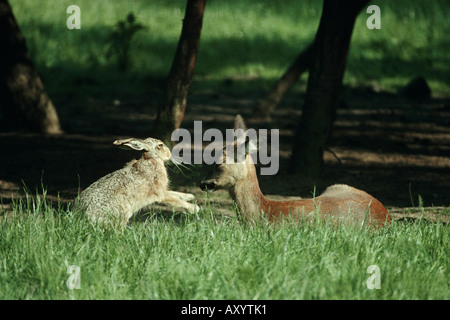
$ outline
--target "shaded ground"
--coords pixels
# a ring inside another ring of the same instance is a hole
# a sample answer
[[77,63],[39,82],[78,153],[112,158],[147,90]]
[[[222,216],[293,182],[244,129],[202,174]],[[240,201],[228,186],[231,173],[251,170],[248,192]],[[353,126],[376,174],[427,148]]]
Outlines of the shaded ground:
[[[384,203],[396,218],[416,216],[423,211],[409,208],[413,205],[417,206],[421,195],[427,216],[442,212],[442,207],[450,206],[450,99],[435,99],[417,102],[386,92],[376,92],[369,88],[350,89],[346,88],[343,93],[343,104],[338,113],[333,135],[325,155],[325,170],[322,178],[316,181],[305,181],[287,174],[287,163],[294,134],[300,114],[299,107],[304,102],[296,94],[289,95],[275,112],[272,121],[256,121],[251,118],[251,110],[257,99],[263,95],[248,97],[207,90],[192,92],[183,124],[184,128],[193,129],[193,120],[203,120],[203,131],[209,128],[232,129],[235,113],[242,113],[248,127],[273,129],[280,129],[280,172],[274,176],[260,176],[260,183],[263,193],[271,195],[311,197],[315,184],[317,188],[316,194],[321,192],[330,184],[345,183],[367,191]],[[10,207],[11,199],[23,196],[23,182],[33,194],[41,185],[47,188],[49,198],[54,200],[69,201],[77,195],[79,188],[83,189],[102,176],[121,167],[131,158],[136,157],[136,153],[114,149],[111,142],[120,137],[147,137],[154,119],[158,102],[150,97],[134,100],[98,101],[90,99],[83,105],[68,101],[60,111],[61,119],[66,133],[59,136],[40,136],[28,133],[0,133],[0,197],[5,208]],[[170,173],[174,190],[193,192],[201,202],[207,198],[197,186],[207,170],[201,166],[195,166],[181,174],[175,169]],[[219,192],[208,196],[226,208],[230,208],[231,202],[227,194]]]

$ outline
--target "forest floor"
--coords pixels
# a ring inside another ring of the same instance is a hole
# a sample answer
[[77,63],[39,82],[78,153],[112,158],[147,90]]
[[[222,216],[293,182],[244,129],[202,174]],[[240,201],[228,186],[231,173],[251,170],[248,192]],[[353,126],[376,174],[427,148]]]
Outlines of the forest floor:
[[[280,129],[280,171],[274,176],[259,176],[260,185],[264,194],[279,198],[290,196],[311,197],[315,186],[318,194],[331,184],[345,183],[366,191],[384,203],[395,219],[414,219],[422,215],[429,220],[442,219],[448,221],[450,202],[450,99],[436,98],[417,102],[393,93],[375,90],[371,88],[345,88],[342,95],[343,102],[338,112],[331,139],[325,154],[325,169],[321,178],[314,181],[301,180],[298,176],[288,174],[287,166],[304,96],[291,94],[286,97],[274,113],[271,121],[252,119],[251,112],[257,98],[228,93],[220,93],[211,89],[199,90],[191,93],[182,127],[193,130],[193,121],[202,120],[203,129],[218,128],[224,132],[226,128],[232,128],[235,115],[240,112],[249,128]],[[106,174],[120,168],[137,154],[113,148],[112,142],[118,138],[131,136],[144,138],[149,135],[156,112],[157,103],[148,97],[132,99],[110,101],[88,99],[84,105],[68,100],[59,112],[65,133],[57,136],[45,136],[22,132],[0,133],[0,205],[7,211],[11,208],[12,200],[25,197],[24,184],[30,194],[42,193],[42,187],[46,190],[48,199],[55,203],[59,201],[65,203],[74,199],[79,191]],[[207,196],[197,186],[208,169],[200,165],[195,165],[181,173],[174,167],[170,172],[173,189],[193,193],[201,205]],[[208,196],[226,210],[231,209],[231,200],[225,192],[219,191]],[[232,86],[237,84],[231,81],[226,84]]]

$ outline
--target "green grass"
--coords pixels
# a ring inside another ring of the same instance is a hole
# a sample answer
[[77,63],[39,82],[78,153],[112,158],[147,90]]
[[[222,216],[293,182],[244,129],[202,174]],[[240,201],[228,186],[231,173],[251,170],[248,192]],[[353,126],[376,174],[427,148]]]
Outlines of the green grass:
[[[209,209],[194,216],[178,216],[163,219],[160,215],[150,214],[144,222],[133,221],[125,230],[103,230],[86,222],[82,217],[61,206],[52,207],[44,200],[34,201],[30,199],[12,204],[14,213],[0,223],[0,299],[445,299],[449,299],[449,228],[441,223],[430,223],[423,220],[415,223],[393,222],[391,226],[378,231],[370,231],[312,224],[296,227],[240,224],[233,218],[218,223]],[[366,273],[370,265],[377,265],[380,269],[381,289],[368,290],[366,283],[371,274]],[[80,267],[80,289],[70,290],[66,284],[71,274],[66,272],[71,264]]]
[[[78,0],[77,4],[81,9],[82,30],[70,30],[66,29],[67,7],[74,2],[67,0],[49,1],[20,0],[11,2],[15,14],[25,36],[34,61],[42,74],[48,90],[57,102],[63,101],[66,95],[104,97],[161,92],[159,85],[169,71],[180,32],[186,1],[146,1],[142,0],[128,1],[115,0],[105,1]],[[239,85],[231,88],[245,94],[254,91],[261,95],[276,81],[300,52],[314,38],[321,14],[321,1],[283,1],[217,0],[208,2],[205,11],[204,23],[193,91],[205,88],[224,89],[224,80],[231,78],[239,80]],[[408,1],[395,1],[381,0],[373,3],[381,7],[381,30],[370,30],[365,26],[369,15],[362,11],[355,26],[345,79],[345,83],[353,85],[366,85],[373,82],[387,89],[396,90],[418,75],[424,75],[435,94],[448,96],[450,92],[449,36],[450,26],[448,19],[450,8],[448,1],[443,0],[424,3],[420,0]],[[108,38],[117,22],[124,19],[129,12],[133,12],[139,22],[147,28],[137,34],[131,43],[131,54],[132,66],[124,73],[119,71],[107,57]]]

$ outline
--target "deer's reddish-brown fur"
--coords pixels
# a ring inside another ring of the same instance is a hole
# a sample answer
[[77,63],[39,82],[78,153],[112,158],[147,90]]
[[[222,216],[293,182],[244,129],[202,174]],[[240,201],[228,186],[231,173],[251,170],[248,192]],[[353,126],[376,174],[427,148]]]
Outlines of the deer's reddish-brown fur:
[[261,213],[271,222],[277,222],[284,218],[292,219],[297,221],[302,218],[314,217],[315,213],[318,212],[319,216],[325,218],[333,218],[350,219],[350,222],[361,223],[367,218],[367,222],[372,225],[382,226],[391,219],[384,205],[375,198],[365,192],[346,185],[334,185],[326,189],[323,194],[313,199],[289,200],[271,200],[264,196],[260,189],[254,165],[251,161],[251,157],[247,156],[245,163],[246,170],[238,169],[239,164],[224,164],[221,166],[227,166],[230,171],[246,171],[246,174],[236,181],[229,191],[232,198],[236,203],[241,213],[245,215],[248,220],[256,220]]
[[[212,175],[201,183],[201,189],[211,191],[218,189],[224,189],[229,191],[231,197],[236,203],[240,213],[249,221],[257,221],[263,216],[271,222],[278,222],[285,218],[297,221],[304,219],[311,219],[317,216],[324,219],[332,219],[348,224],[361,224],[365,223],[376,226],[382,226],[391,219],[384,205],[368,193],[346,185],[340,184],[329,186],[320,196],[310,199],[288,200],[271,200],[264,196],[260,189],[252,157],[247,153],[244,163],[226,163],[226,151],[224,150],[220,163],[216,166]],[[245,130],[245,126],[241,117],[237,115],[235,123],[235,130],[239,127]]]

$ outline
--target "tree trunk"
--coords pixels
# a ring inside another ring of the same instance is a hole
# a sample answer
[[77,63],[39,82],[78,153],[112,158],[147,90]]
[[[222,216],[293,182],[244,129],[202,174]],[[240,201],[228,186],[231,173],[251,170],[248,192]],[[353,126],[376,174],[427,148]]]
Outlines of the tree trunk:
[[302,73],[308,70],[312,53],[313,44],[310,44],[305,50],[300,53],[294,62],[286,71],[283,75],[275,85],[271,91],[266,97],[265,99],[260,101],[252,113],[255,118],[265,119],[269,119],[272,113],[281,101],[287,92],[292,86],[295,81],[299,78]]
[[352,33],[356,17],[359,12],[369,1],[365,0],[349,0],[345,1],[335,0],[324,0],[323,10],[319,26],[314,43],[314,54],[311,61],[306,98],[292,150],[292,155],[290,161],[290,169],[292,173],[297,173],[304,177],[317,178],[322,171],[323,163],[323,152],[326,141],[330,134],[333,117],[339,102],[339,95],[341,87]]
[[7,0],[0,0],[0,43],[2,47],[0,51],[0,110],[2,110],[3,116],[2,126],[8,129],[26,128],[40,133],[57,134],[62,132],[61,129],[58,116],[52,102],[45,91],[43,84],[33,65],[26,46],[25,40],[16,21],[11,8]]
[[160,106],[154,126],[154,136],[160,138],[169,146],[173,144],[171,140],[171,135],[174,130],[179,128],[183,119],[186,107],[188,93],[192,81],[199,47],[203,18],[206,0],[188,0],[181,34],[176,52],[168,78],[166,88],[166,95],[164,104]]

